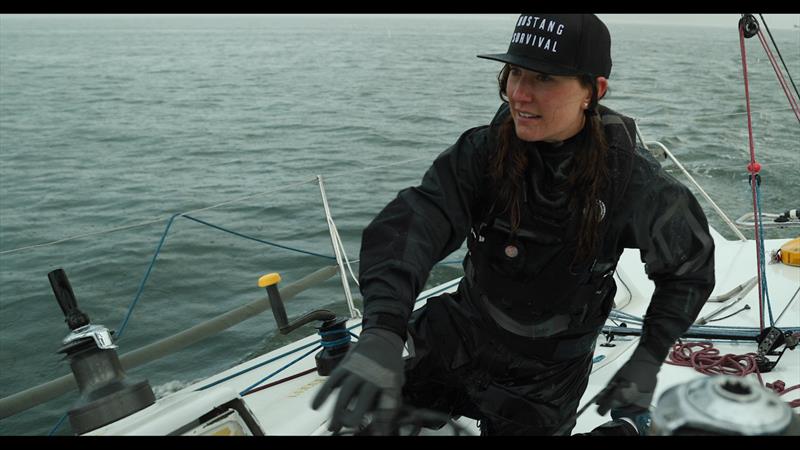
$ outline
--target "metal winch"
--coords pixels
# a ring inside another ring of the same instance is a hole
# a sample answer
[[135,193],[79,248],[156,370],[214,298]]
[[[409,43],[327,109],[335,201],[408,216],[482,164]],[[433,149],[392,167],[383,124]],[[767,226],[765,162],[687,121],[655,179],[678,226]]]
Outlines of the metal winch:
[[800,420],[790,407],[774,393],[765,388],[752,378],[719,375],[711,377],[703,377],[668,389],[660,398],[652,416],[650,435],[739,435],[753,436],[774,435],[796,435],[800,433]]
[[147,380],[134,381],[127,378],[119,360],[112,338],[112,333],[104,326],[91,324],[88,316],[79,309],[73,291],[65,273],[61,268],[48,273],[49,281],[71,332],[63,341],[59,353],[64,353],[69,362],[81,395],[74,408],[67,412],[74,434],[83,434],[123,418],[149,406],[155,402],[155,396]]

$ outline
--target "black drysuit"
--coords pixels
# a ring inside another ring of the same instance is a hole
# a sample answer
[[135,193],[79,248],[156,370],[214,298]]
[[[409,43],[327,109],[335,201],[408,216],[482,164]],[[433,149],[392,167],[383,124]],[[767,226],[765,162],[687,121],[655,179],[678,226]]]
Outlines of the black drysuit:
[[[689,190],[664,171],[644,149],[636,148],[632,121],[601,106],[609,150],[610,184],[601,197],[603,216],[600,241],[594,259],[577,265],[574,261],[578,212],[570,210],[564,185],[574,153],[587,144],[588,127],[558,147],[543,143],[525,143],[528,160],[520,231],[509,234],[508,218],[494,209],[487,170],[489,154],[495,148],[497,125],[508,115],[508,106],[502,105],[491,125],[470,129],[436,159],[418,186],[402,190],[364,230],[360,259],[360,286],[364,300],[364,328],[385,328],[413,341],[413,357],[407,361],[403,400],[413,405],[480,419],[481,430],[490,434],[551,434],[573,415],[588,382],[595,340],[612,307],[616,287],[612,275],[623,248],[638,248],[655,290],[645,316],[640,344],[661,361],[675,340],[693,323],[714,285],[714,248],[704,213]],[[455,293],[432,298],[412,315],[414,303],[434,265],[461,246],[469,238],[464,277]]]

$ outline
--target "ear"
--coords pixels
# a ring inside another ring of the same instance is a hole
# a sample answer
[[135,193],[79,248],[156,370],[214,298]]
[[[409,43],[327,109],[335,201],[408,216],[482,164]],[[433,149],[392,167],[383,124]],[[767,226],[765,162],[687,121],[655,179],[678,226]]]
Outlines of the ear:
[[598,100],[602,99],[606,93],[608,88],[608,79],[604,77],[598,77],[596,78],[597,90],[598,90],[597,95]]

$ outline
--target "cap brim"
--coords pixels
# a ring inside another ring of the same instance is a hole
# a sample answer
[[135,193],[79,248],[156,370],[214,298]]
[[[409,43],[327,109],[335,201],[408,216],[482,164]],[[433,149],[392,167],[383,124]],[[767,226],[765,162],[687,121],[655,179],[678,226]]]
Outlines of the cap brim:
[[530,58],[522,57],[505,53],[503,54],[493,54],[477,55],[478,58],[493,60],[514,65],[526,69],[548,74],[557,75],[576,75],[579,73],[574,69],[560,66],[547,62],[534,60]]

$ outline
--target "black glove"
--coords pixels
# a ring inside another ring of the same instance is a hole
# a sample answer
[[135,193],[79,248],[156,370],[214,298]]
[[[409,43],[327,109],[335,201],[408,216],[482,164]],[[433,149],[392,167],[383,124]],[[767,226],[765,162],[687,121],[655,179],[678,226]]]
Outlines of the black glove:
[[631,357],[613,377],[606,388],[599,394],[596,401],[598,414],[605,415],[611,408],[627,412],[629,415],[637,410],[648,410],[653,397],[659,371],[662,363],[654,357],[646,350],[640,346],[636,349]]
[[404,381],[404,362],[402,357],[403,339],[395,333],[387,330],[371,328],[362,332],[357,342],[331,374],[329,378],[320,389],[312,401],[312,409],[318,409],[336,387],[341,388],[329,426],[330,431],[337,432],[344,426],[355,428],[360,425],[365,414],[379,408],[385,417],[387,411],[397,411],[401,404],[401,391]]

